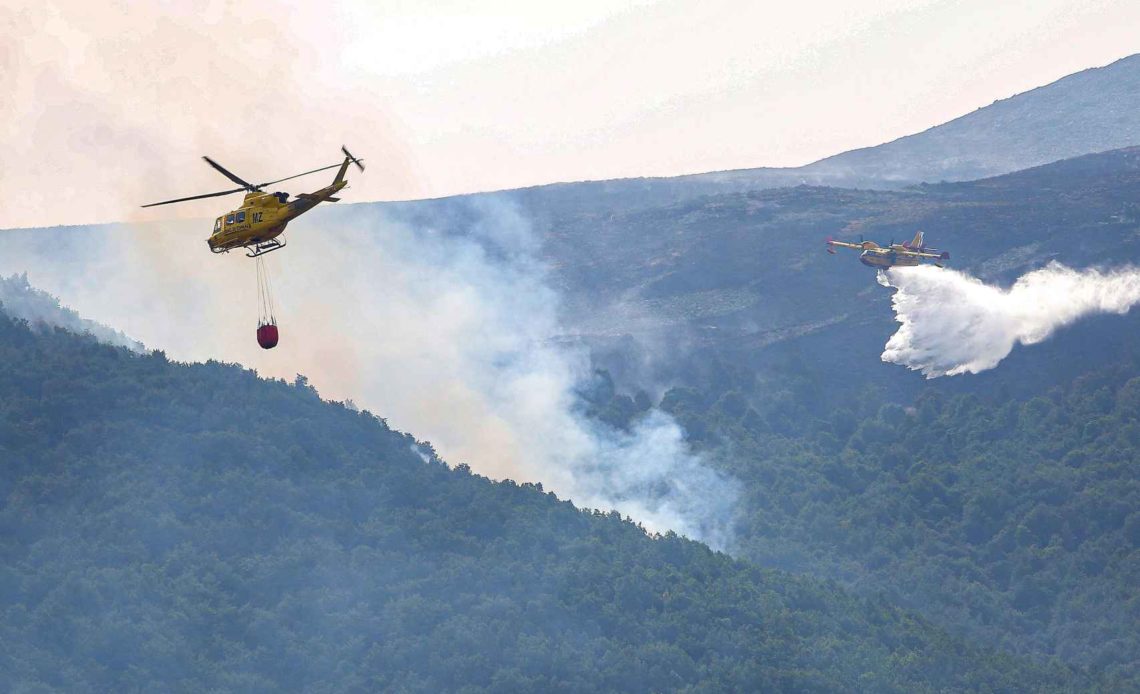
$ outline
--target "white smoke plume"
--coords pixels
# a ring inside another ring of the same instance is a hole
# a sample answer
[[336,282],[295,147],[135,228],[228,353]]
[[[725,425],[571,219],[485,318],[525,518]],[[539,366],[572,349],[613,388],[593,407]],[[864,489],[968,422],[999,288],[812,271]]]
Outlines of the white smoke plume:
[[325,398],[350,400],[388,419],[392,425],[431,442],[442,458],[492,477],[539,483],[582,506],[617,510],[656,532],[672,530],[720,548],[728,546],[737,486],[690,451],[680,428],[667,414],[654,410],[625,432],[587,418],[580,394],[594,377],[586,347],[567,344],[559,317],[560,296],[551,287],[539,258],[540,240],[514,206],[487,198],[451,204],[424,223],[401,221],[371,205],[318,210],[289,226],[289,247],[270,256],[282,344],[268,353],[258,348],[252,336],[256,319],[253,264],[239,255],[211,256],[204,242],[211,221],[0,233],[0,272],[27,272],[30,282],[60,297],[84,315],[120,329],[178,360],[240,362],[264,375],[289,379],[302,372]]
[[87,334],[102,342],[140,352],[144,351],[144,345],[111,328],[83,318],[77,312],[59,304],[51,295],[33,287],[28,283],[26,275],[14,275],[10,277],[0,277],[0,310],[15,318],[26,321],[35,329],[58,327],[79,334]]
[[1140,270],[1131,267],[1107,271],[1093,269],[1075,270],[1053,261],[1045,267],[1022,275],[1009,289],[987,284],[960,271],[927,266],[891,269],[879,275],[879,283],[897,290],[891,300],[900,328],[889,339],[882,354],[882,361],[904,365],[930,378],[980,372],[995,368],[1017,345],[1034,345],[1050,337],[1055,331],[1088,315],[1100,313],[1126,314],[1140,299]]

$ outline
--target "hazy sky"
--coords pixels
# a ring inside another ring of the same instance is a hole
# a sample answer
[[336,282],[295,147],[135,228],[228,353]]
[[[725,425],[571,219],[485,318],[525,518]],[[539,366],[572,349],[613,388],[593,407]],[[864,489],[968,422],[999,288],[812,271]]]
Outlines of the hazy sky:
[[[247,179],[266,180],[336,161],[342,141],[371,165],[344,196],[354,201],[435,196],[567,180],[674,174],[730,168],[797,165],[854,147],[877,144],[927,127],[1084,68],[1104,64],[1137,51],[1140,4],[1134,0],[993,2],[989,0],[846,2],[828,0],[770,3],[727,0],[393,1],[281,4],[258,2],[8,2],[0,8],[0,190],[0,227],[214,214],[220,210],[217,199],[140,213],[140,203],[227,188],[229,183],[203,165],[198,156],[208,153]],[[326,180],[319,176],[286,186],[291,192],[320,187]]]

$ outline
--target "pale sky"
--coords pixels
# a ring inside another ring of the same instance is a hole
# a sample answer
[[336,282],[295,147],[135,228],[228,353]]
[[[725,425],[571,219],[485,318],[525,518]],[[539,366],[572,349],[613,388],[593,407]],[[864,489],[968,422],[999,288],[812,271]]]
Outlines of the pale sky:
[[[1139,52],[1140,4],[1133,0],[917,1],[764,3],[729,0],[578,0],[558,3],[530,0],[302,3],[228,2],[52,2],[15,0],[0,7],[0,227],[215,215],[239,203],[238,196],[141,211],[139,204],[231,187],[199,159],[207,153],[250,181],[269,180],[337,161],[342,141],[370,166],[343,196],[352,201],[429,197],[571,180],[670,175],[733,168],[800,165],[838,152],[910,134],[1071,73]],[[328,177],[320,175],[282,186],[293,193],[322,187]]]

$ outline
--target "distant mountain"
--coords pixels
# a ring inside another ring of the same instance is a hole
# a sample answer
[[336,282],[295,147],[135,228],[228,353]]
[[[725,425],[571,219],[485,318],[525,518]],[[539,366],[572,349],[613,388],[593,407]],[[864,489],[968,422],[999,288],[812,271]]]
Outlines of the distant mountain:
[[947,123],[878,146],[848,151],[801,168],[805,173],[906,182],[974,179],[1006,173],[1076,156],[1140,144],[1140,53],[1099,68],[1087,69],[1038,88],[991,104]]
[[614,210],[676,203],[698,196],[802,185],[894,189],[923,182],[962,181],[1003,174],[1075,156],[1140,145],[1140,53],[1103,67],[1084,70],[1049,84],[1005,99],[924,131],[883,144],[841,153],[802,167],[741,169],[663,178],[634,178],[547,185],[493,194],[509,194],[533,209],[558,214],[587,203]]
[[36,332],[0,313],[0,643],[0,688],[4,691],[461,691],[465,692],[708,691],[885,692],[1070,691],[1091,686],[1091,679],[1056,663],[1037,663],[968,644],[880,600],[856,598],[829,584],[750,566],[673,535],[652,537],[617,515],[582,511],[533,485],[491,481],[442,463],[429,448],[365,412],[322,401],[300,376],[292,385],[223,364],[177,365],[158,353],[139,355],[61,331]]
[[[568,300],[571,323],[584,333],[604,335],[669,331],[704,344],[753,353],[764,346],[840,323],[874,333],[879,346],[894,329],[888,294],[873,284],[873,273],[849,256],[828,257],[822,250],[825,237],[886,241],[910,238],[920,228],[929,242],[952,252],[951,264],[988,280],[1007,280],[1052,258],[1073,265],[1140,263],[1140,149],[1135,147],[1075,158],[984,180],[921,186],[905,191],[856,190],[807,186],[698,197],[674,204],[628,210],[584,207],[544,219],[545,253]],[[420,215],[440,214],[424,206]]]

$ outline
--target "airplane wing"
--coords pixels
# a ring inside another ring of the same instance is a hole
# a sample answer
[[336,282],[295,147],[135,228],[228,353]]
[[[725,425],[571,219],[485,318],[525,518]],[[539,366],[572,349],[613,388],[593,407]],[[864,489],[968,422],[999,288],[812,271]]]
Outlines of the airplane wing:
[[851,243],[838,241],[828,238],[826,242],[828,252],[834,253],[833,248],[835,247],[839,247],[863,250],[867,247],[865,242],[863,243]]
[[915,257],[924,259],[939,260],[948,260],[950,257],[949,252],[933,253],[914,251],[898,251],[899,255],[903,255],[911,257]]

